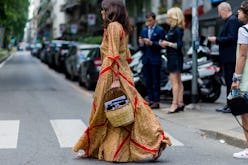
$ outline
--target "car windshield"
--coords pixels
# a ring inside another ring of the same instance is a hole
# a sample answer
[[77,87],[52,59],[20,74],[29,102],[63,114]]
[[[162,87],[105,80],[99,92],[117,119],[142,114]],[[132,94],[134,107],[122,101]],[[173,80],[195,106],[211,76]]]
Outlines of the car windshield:
[[90,51],[89,49],[81,49],[80,52],[80,59],[83,59],[87,57]]

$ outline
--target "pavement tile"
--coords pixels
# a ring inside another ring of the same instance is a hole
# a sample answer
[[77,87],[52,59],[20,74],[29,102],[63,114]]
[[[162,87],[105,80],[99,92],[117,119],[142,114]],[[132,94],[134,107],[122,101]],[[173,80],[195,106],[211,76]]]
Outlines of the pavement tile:
[[[168,109],[170,105],[170,102],[161,103],[161,108],[158,110],[154,110],[154,113],[161,118],[171,121],[177,124],[181,125],[200,130],[202,131],[203,135],[212,138],[219,140],[224,140],[226,143],[237,147],[244,148],[246,141],[243,132],[242,128],[240,127],[231,113],[227,113],[216,112],[215,109],[220,107],[224,105],[224,99],[220,99],[215,103],[199,103],[190,108],[186,108],[183,112],[181,112],[174,114],[167,114]],[[187,107],[191,106],[188,105]]]

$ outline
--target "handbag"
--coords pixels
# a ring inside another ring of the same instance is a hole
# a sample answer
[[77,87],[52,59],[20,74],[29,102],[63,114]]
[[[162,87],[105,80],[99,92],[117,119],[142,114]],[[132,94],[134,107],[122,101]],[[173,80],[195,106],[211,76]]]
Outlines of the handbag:
[[[238,116],[243,114],[248,113],[248,93],[240,91],[231,91],[228,96],[227,98],[227,102],[228,106],[231,110],[231,112],[234,116]],[[237,94],[234,94],[235,93]]]
[[227,104],[228,106],[231,110],[232,115],[234,116],[240,126],[247,132],[248,132],[248,129],[244,128],[244,127],[239,121],[237,118],[237,116],[242,115],[246,113],[248,113],[248,92],[245,92],[237,90],[232,90],[229,94],[227,98]]
[[134,121],[134,110],[132,105],[124,91],[119,87],[115,87],[117,88],[110,88],[109,91],[108,89],[104,95],[104,101],[105,113],[106,117],[113,127],[117,127],[126,126],[133,123]]

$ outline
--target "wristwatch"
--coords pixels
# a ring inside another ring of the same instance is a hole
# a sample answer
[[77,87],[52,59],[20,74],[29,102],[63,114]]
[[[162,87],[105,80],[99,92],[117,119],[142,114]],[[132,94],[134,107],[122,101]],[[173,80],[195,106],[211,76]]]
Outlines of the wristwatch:
[[236,82],[241,80],[242,76],[243,75],[239,74],[234,73],[233,76],[232,81],[235,82]]

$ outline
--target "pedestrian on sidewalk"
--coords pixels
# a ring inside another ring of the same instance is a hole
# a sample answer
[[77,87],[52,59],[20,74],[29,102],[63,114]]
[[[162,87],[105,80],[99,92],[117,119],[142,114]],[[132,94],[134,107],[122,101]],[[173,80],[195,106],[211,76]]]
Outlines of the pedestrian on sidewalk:
[[167,58],[167,69],[169,73],[169,77],[172,87],[172,92],[173,96],[172,103],[169,109],[168,113],[175,113],[184,110],[183,93],[184,88],[181,79],[181,74],[183,67],[183,52],[182,54],[183,40],[184,28],[185,24],[184,17],[183,13],[181,9],[177,7],[172,7],[174,8],[169,9],[167,13],[167,20],[170,26],[170,30],[168,32],[165,37],[165,40],[161,41],[160,44],[162,47],[166,48]]
[[147,90],[149,106],[153,109],[157,109],[160,108],[159,101],[160,103],[160,79],[161,57],[161,48],[162,48],[159,44],[159,40],[162,40],[165,34],[164,29],[156,24],[156,15],[152,12],[150,12],[146,14],[146,25],[147,26],[142,29],[141,34],[138,41],[139,41],[139,46],[143,53],[142,59],[143,67],[143,73],[145,80],[145,85]]
[[[166,146],[171,144],[170,139],[166,137],[160,123],[145,100],[142,97],[135,88],[131,71],[128,64],[130,61],[131,55],[128,46],[128,37],[131,32],[131,27],[125,6],[122,0],[103,0],[101,5],[102,9],[101,12],[104,23],[104,29],[103,40],[101,46],[101,53],[102,65],[95,91],[91,114],[89,120],[89,126],[72,149],[76,152],[80,150],[84,150],[84,153],[80,153],[77,155],[81,158],[89,157],[112,162],[129,162],[147,159],[157,160]],[[104,106],[104,95],[109,89],[115,87],[121,87],[126,94],[134,109],[134,122],[128,126],[118,127],[113,127],[106,117]]]
[[[238,90],[238,89],[242,91],[248,92],[248,60],[247,56],[248,52],[248,0],[246,0],[241,3],[240,9],[238,11],[238,19],[244,23],[245,25],[239,28],[238,35],[238,39],[237,44],[238,42],[237,49],[237,60],[235,72],[233,76],[233,82],[231,88],[231,89]],[[248,160],[248,131],[247,133],[248,127],[248,113],[241,115],[242,123],[244,128],[247,128],[244,131],[247,143],[247,148],[240,152],[232,154],[234,158],[247,158]],[[247,109],[248,111],[248,106]]]
[[[236,56],[235,58],[237,44],[237,40],[238,28],[240,27],[240,23],[238,19],[234,14],[233,16],[232,10],[230,4],[226,2],[223,2],[218,5],[218,12],[220,16],[225,22],[222,30],[219,36],[214,36],[208,37],[208,39],[211,43],[215,43],[219,45],[219,55],[221,64],[224,71],[224,75],[226,84],[226,97],[229,93],[231,88],[232,81],[232,77],[235,70]],[[229,113],[231,112],[230,108],[226,105],[223,107],[215,110],[218,112]]]

